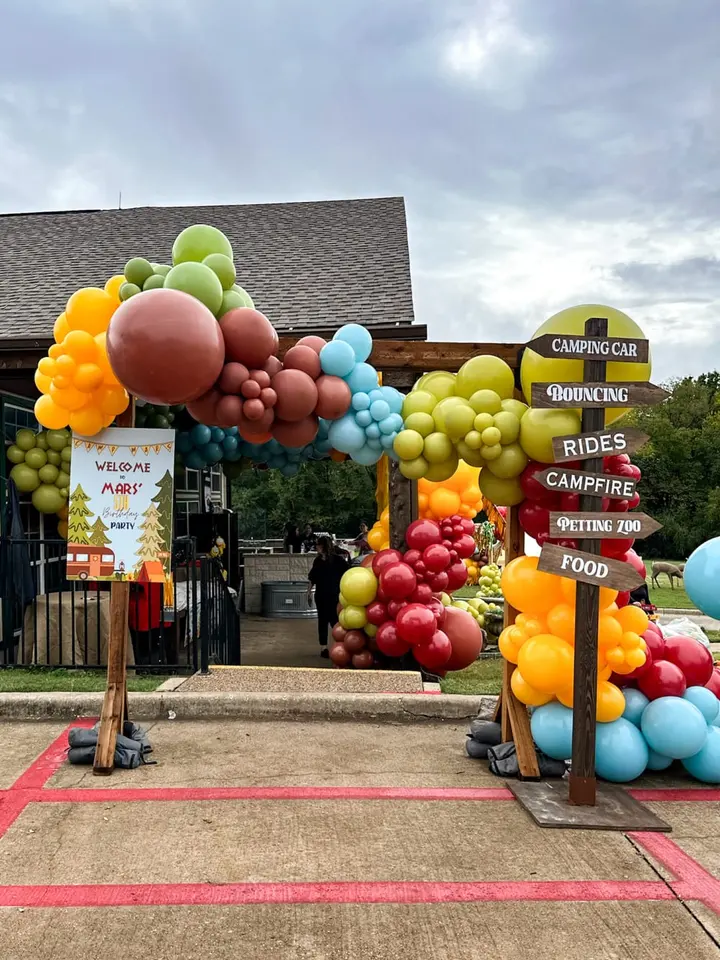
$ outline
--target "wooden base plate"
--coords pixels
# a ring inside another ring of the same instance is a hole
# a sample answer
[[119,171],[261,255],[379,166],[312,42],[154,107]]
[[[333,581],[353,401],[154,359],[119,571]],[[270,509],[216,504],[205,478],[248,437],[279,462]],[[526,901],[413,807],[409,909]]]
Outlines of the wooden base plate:
[[575,806],[568,803],[568,780],[551,780],[540,782],[517,781],[511,780],[506,784],[523,808],[527,811],[538,826],[550,828],[605,830],[624,832],[671,832],[671,827],[648,809],[629,795],[622,787],[613,784],[597,782],[597,802],[595,806]]

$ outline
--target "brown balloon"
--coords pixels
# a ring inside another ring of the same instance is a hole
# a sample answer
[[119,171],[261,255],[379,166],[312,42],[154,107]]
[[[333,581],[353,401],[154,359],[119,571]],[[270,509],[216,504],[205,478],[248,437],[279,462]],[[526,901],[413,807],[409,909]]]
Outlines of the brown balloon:
[[343,639],[344,646],[352,654],[358,653],[365,648],[367,637],[365,633],[361,630],[349,630]]
[[[301,420],[292,422],[276,419],[272,425],[272,436],[280,443],[288,447],[304,447],[315,439],[318,429],[318,420],[313,414]],[[266,411],[272,414],[273,410]]]
[[351,661],[351,655],[342,642],[337,642],[332,645],[329,652],[329,656],[332,662],[338,666],[343,667],[349,666]]
[[262,388],[260,395],[260,399],[265,407],[269,408],[274,407],[277,401],[277,394],[271,387]]
[[216,425],[220,425],[217,419],[217,405],[224,395],[216,389],[212,389],[196,400],[191,402],[186,405],[187,412],[198,422],[209,426]]
[[272,409],[265,409],[263,416],[258,421],[253,421],[249,420],[243,416],[237,423],[240,434],[244,440],[254,443],[262,443],[272,438],[270,431],[271,425],[273,425],[274,413]]
[[247,400],[243,403],[242,415],[251,421],[257,422],[263,417],[266,408],[260,399],[255,398]]
[[262,369],[266,371],[270,376],[271,378],[281,370],[283,366],[281,361],[275,356],[270,356]]
[[216,408],[216,417],[220,425],[227,427],[233,426],[237,424],[241,418],[243,413],[243,402],[241,398],[235,395],[224,395],[218,402]]
[[247,379],[242,385],[240,392],[245,399],[255,399],[259,397],[261,393],[261,387],[254,379]]
[[373,666],[374,660],[372,652],[368,650],[364,650],[358,653],[357,653],[352,656],[352,664],[355,669],[368,669]]
[[225,347],[220,329],[212,313],[198,300],[188,294],[176,290],[163,288],[147,291],[122,303],[113,316],[106,337],[108,357],[116,377],[131,394],[153,403],[168,404],[190,403],[207,393],[220,375],[224,361]]
[[320,350],[326,345],[327,341],[321,337],[312,335],[301,338],[294,346],[308,346],[314,351],[319,354]]
[[320,359],[318,353],[308,345],[298,344],[288,350],[283,359],[283,363],[284,369],[296,369],[305,373],[314,380],[318,378],[321,372]]
[[316,384],[318,395],[318,400],[315,411],[318,416],[330,420],[336,420],[343,416],[350,407],[352,396],[350,388],[346,382],[339,377],[327,375],[322,375],[317,379]]
[[221,391],[226,394],[239,394],[242,386],[249,378],[250,374],[246,366],[240,363],[230,361],[224,365],[222,373],[218,382],[218,386]]
[[257,382],[262,389],[270,387],[271,381],[271,376],[265,369],[254,369],[250,371],[250,377],[256,382]]
[[224,339],[227,358],[244,364],[249,368],[260,368],[264,366],[272,354],[276,352],[278,344],[277,335],[269,320],[260,312],[250,308],[241,307],[229,311],[220,318],[219,325]]
[[277,395],[277,401],[275,407],[276,416],[281,419],[289,421],[299,421],[313,412],[318,400],[318,392],[314,381],[305,373],[299,370],[292,369],[288,370],[284,369],[273,377],[272,386]]
[[339,622],[334,625],[332,629],[331,634],[334,640],[338,642],[342,642],[347,632],[347,631]]

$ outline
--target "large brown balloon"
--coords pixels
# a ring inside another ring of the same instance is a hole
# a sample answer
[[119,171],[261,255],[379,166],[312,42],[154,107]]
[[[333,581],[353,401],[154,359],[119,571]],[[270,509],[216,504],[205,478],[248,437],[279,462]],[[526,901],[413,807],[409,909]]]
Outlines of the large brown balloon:
[[318,401],[314,412],[319,416],[329,420],[336,420],[343,416],[349,409],[352,398],[351,390],[347,383],[339,377],[327,375],[322,375],[315,381],[318,394]]
[[357,653],[352,656],[352,664],[355,669],[370,669],[373,665],[374,661],[373,654],[368,650],[364,650],[358,653]]
[[249,379],[250,374],[246,366],[240,363],[230,361],[224,365],[218,384],[219,389],[224,393],[229,394],[239,394],[243,384]]
[[305,346],[309,347],[314,351],[319,354],[320,350],[325,346],[327,342],[324,338],[313,335],[309,335],[298,340],[295,346]]
[[247,441],[253,443],[262,443],[267,441],[272,438],[270,428],[273,423],[274,417],[274,413],[272,409],[266,409],[262,417],[258,420],[249,420],[243,416],[237,423],[240,435]]
[[283,359],[283,364],[285,369],[295,369],[300,370],[315,380],[319,377],[321,370],[319,354],[308,345],[299,344],[289,349]]
[[115,376],[130,393],[151,403],[170,404],[188,403],[208,392],[220,374],[224,363],[225,347],[221,331],[215,318],[205,305],[190,295],[177,290],[161,288],[147,291],[122,303],[113,315],[106,337],[108,357]]
[[241,307],[229,311],[221,317],[219,323],[224,339],[227,359],[241,363],[250,368],[260,368],[264,366],[272,354],[276,352],[278,344],[277,335],[269,320],[260,312],[250,308]]
[[[276,419],[271,428],[273,437],[280,443],[288,447],[302,447],[314,441],[318,431],[318,419],[313,414],[299,421],[290,422]],[[272,414],[273,410],[266,411]]]
[[217,419],[217,406],[223,395],[221,392],[214,388],[196,400],[187,404],[186,408],[188,413],[198,422],[209,426],[216,425],[220,425]]
[[272,379],[283,367],[282,363],[277,356],[270,356],[265,364],[264,363],[263,369],[269,374]]
[[464,669],[475,662],[482,649],[482,632],[476,620],[468,612],[448,605],[445,609],[445,617],[443,625],[443,631],[451,641],[452,647],[452,653],[450,659],[441,667],[445,671],[455,671]]
[[215,414],[219,425],[229,427],[237,425],[243,414],[243,402],[241,398],[235,395],[225,395],[217,403]]
[[299,370],[283,370],[272,378],[272,387],[277,395],[275,411],[277,417],[287,421],[299,421],[311,414],[314,410],[318,400],[318,392],[314,381],[305,373]]
[[346,649],[352,654],[358,653],[365,648],[367,637],[365,633],[361,630],[349,630],[346,634],[342,641]]
[[349,666],[351,659],[351,655],[342,642],[337,642],[332,645],[329,652],[329,656],[331,660],[336,666],[343,667]]

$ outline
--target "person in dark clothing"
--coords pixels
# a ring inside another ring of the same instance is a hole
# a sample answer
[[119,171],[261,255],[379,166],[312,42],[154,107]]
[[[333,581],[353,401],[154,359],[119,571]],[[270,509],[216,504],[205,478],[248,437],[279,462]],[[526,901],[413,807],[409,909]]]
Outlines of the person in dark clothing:
[[643,583],[630,593],[630,603],[632,604],[651,605],[647,583]]
[[368,538],[367,540],[369,529],[367,523],[364,521],[360,521],[360,528],[358,536],[352,541],[350,541],[353,545],[357,547],[361,555],[366,555],[372,551],[368,544]]
[[284,541],[284,551],[287,553],[301,553],[302,539],[298,525],[294,522],[289,522],[286,527]]
[[308,576],[308,601],[311,597],[314,586],[315,592],[315,605],[317,610],[318,628],[318,638],[321,649],[321,656],[327,658],[329,654],[328,647],[328,629],[333,627],[338,621],[337,608],[340,591],[340,580],[349,567],[348,562],[336,553],[329,538],[323,536],[318,539],[317,546],[318,552]]
[[317,542],[317,538],[313,530],[312,524],[307,523],[304,529],[302,541],[302,552],[306,553],[310,553],[316,550]]

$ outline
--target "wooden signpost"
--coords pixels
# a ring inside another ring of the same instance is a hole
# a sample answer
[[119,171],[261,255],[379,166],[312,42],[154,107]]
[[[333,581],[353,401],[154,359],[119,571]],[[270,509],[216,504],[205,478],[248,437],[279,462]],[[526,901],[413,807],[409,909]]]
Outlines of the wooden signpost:
[[649,341],[642,339],[581,336],[566,334],[545,334],[529,342],[526,347],[545,358],[556,359],[599,359],[607,361],[632,362],[647,362],[649,358]]
[[641,448],[650,437],[635,428],[616,429],[610,428],[592,433],[553,438],[552,445],[555,463],[561,463],[587,459],[599,456],[611,456],[619,454],[631,454]]
[[623,591],[635,589],[645,581],[635,569],[623,561],[603,557],[599,555],[548,543],[543,546],[537,570],[570,578],[580,583],[606,587],[614,590]]
[[565,493],[576,493],[590,497],[618,499],[631,499],[635,492],[636,483],[635,479],[614,476],[601,473],[595,474],[583,470],[559,469],[551,467],[535,476],[542,486],[549,490]]
[[574,538],[580,535],[585,539],[644,539],[662,528],[662,524],[643,513],[608,513],[551,511],[550,516],[549,533],[550,539]]
[[[629,382],[607,383],[603,381],[585,381],[573,383],[550,382],[533,384],[531,394],[533,407],[546,409],[565,408],[601,409],[621,407],[652,406],[668,398],[669,393],[656,385],[640,382]],[[603,361],[586,361],[586,363],[597,363],[605,365]]]

